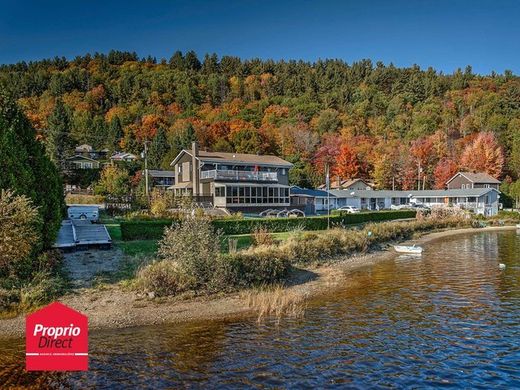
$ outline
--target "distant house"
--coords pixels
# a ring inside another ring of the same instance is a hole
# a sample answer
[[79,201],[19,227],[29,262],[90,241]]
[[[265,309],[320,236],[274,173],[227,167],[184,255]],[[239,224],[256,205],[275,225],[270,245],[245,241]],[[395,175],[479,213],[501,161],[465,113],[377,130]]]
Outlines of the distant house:
[[85,144],[84,144],[77,146],[75,149],[75,155],[81,155],[96,160],[101,160],[106,159],[106,158],[108,151],[107,149],[98,150],[94,150],[94,149],[91,145]]
[[123,152],[117,152],[111,156],[110,160],[114,162],[130,162],[135,161],[139,158],[137,156],[131,153]]
[[149,186],[159,188],[166,189],[174,184],[175,174],[173,171],[159,170],[148,170],[149,178],[151,182]]
[[69,169],[100,169],[100,162],[92,158],[81,155],[76,155],[65,159],[66,165]]
[[288,175],[292,164],[276,156],[233,153],[198,151],[198,144],[193,143],[191,150],[182,150],[171,163],[175,173],[175,184],[169,188],[174,191],[176,196],[189,195],[203,203],[211,203],[214,207],[226,208],[233,211],[258,212],[267,209],[283,209],[290,206]]
[[[330,183],[329,189],[334,190],[332,189],[353,190],[372,190],[373,186],[366,181],[357,177],[356,179],[340,180],[336,179]],[[326,189],[326,184],[322,184],[317,188],[324,190]]]
[[481,188],[493,188],[499,190],[501,182],[493,177],[486,173],[481,172],[477,173],[467,172],[459,172],[446,182],[446,189],[458,189]]
[[291,207],[299,208],[307,214],[314,214],[321,211],[326,211],[328,208],[328,202],[330,199],[331,209],[336,208],[334,195],[328,193],[322,190],[301,188],[297,186],[292,186],[290,190],[290,199]]

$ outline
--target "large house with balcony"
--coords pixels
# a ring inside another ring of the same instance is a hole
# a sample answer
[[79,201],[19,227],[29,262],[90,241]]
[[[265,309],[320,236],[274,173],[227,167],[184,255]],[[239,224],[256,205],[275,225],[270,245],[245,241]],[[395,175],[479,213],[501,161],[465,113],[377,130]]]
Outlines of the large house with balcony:
[[176,196],[190,195],[197,201],[211,204],[216,207],[225,208],[231,211],[258,212],[269,208],[276,209],[284,209],[290,207],[290,190],[288,176],[292,164],[276,156],[217,152],[199,151],[197,143],[193,143],[191,150],[182,150],[171,164],[175,175],[175,184],[168,188],[173,190]]

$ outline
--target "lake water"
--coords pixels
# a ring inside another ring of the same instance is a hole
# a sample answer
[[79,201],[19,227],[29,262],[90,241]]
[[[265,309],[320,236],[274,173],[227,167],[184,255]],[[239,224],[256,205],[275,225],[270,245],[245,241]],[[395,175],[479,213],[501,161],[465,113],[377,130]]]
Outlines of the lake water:
[[[4,365],[0,374],[14,383],[40,383],[77,388],[96,387],[128,387],[155,388],[190,387],[219,388],[267,387],[316,388],[328,387],[351,388],[418,388],[433,387],[456,388],[520,388],[520,234],[512,230],[455,236],[428,244],[421,258],[401,256],[350,273],[348,286],[310,303],[303,318],[270,319],[258,324],[255,319],[169,325],[91,333],[90,341],[90,372],[43,376],[22,374],[24,342],[0,342],[0,352]],[[507,264],[504,271],[499,270],[499,263]]]

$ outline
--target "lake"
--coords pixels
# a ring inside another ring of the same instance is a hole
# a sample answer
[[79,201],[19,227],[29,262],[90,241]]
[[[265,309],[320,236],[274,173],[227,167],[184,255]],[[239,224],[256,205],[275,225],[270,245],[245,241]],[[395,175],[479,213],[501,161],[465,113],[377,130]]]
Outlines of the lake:
[[[351,271],[346,286],[310,302],[302,318],[271,319],[258,323],[255,318],[170,325],[92,332],[90,339],[90,372],[43,375],[22,373],[24,342],[0,341],[3,379],[9,378],[11,384],[24,384],[36,381],[40,384],[78,388],[95,387],[132,387],[151,388],[196,387],[227,388],[262,387],[313,388],[320,387],[359,388],[417,388],[434,387],[457,388],[520,388],[520,233],[513,230],[457,235],[427,244],[422,257],[396,256],[372,266]],[[506,270],[499,270],[499,263],[506,264]]]

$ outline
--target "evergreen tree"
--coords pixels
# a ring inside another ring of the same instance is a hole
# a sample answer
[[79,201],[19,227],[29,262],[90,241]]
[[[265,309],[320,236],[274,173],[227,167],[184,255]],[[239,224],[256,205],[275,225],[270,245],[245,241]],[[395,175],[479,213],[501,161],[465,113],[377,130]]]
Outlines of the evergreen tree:
[[120,120],[117,116],[114,116],[111,121],[109,125],[108,134],[107,140],[105,146],[111,152],[118,150],[120,141],[123,137],[123,131]]
[[70,134],[71,120],[69,113],[66,108],[61,99],[57,99],[54,109],[48,119],[48,125],[45,143],[47,154],[53,163],[59,168],[63,168],[65,159],[72,145]]
[[167,140],[166,133],[163,127],[160,127],[152,141],[148,150],[148,163],[149,168],[154,169],[160,169],[164,158],[169,152],[169,146]]
[[37,227],[41,237],[40,247],[35,248],[35,253],[42,247],[49,247],[54,241],[60,226],[64,208],[64,203],[62,183],[57,170],[55,166],[46,155],[44,146],[36,138],[35,130],[13,101],[5,96],[0,95],[0,168],[3,173],[0,177],[0,189],[11,189],[18,195],[27,195],[37,207],[43,224]]

